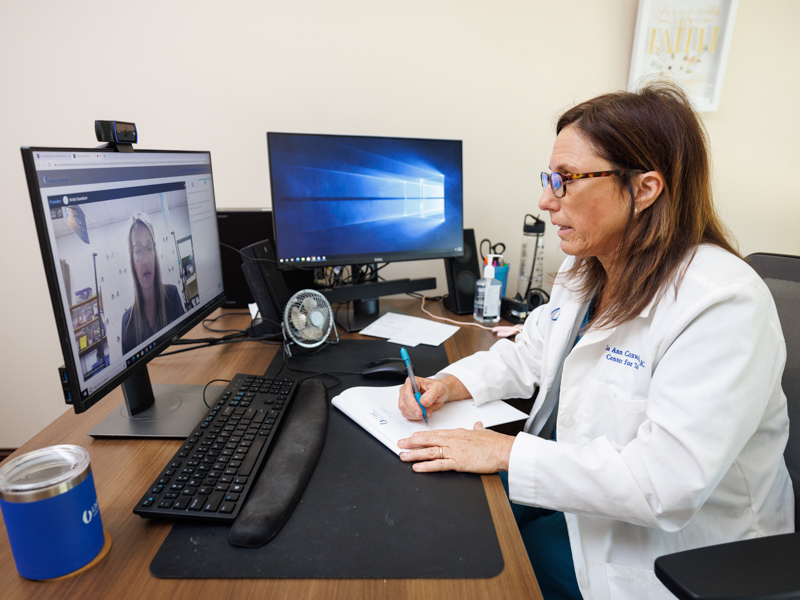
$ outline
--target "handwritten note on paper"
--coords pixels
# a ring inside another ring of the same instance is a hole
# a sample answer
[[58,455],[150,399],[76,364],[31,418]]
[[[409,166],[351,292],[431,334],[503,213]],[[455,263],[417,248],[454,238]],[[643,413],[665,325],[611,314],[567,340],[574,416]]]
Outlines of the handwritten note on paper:
[[487,427],[515,421],[527,418],[526,414],[501,401],[496,401],[476,406],[470,400],[447,403],[441,409],[429,414],[429,424],[427,428],[422,421],[409,421],[398,410],[399,385],[389,387],[353,387],[332,399],[334,405],[399,456],[398,440],[408,437],[418,431],[461,428],[472,429],[475,422],[480,421]]
[[460,327],[441,323],[428,319],[408,316],[390,312],[385,314],[361,331],[362,335],[384,338],[390,341],[414,347],[420,343],[433,346],[438,346],[454,334]]

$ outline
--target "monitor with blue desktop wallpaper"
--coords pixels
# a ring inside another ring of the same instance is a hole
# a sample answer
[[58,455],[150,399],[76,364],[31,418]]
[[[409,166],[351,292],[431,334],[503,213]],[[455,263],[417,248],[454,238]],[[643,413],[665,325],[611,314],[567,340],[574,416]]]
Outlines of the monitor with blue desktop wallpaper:
[[379,315],[377,297],[435,288],[435,278],[383,282],[376,276],[378,263],[446,258],[463,256],[463,198],[462,141],[452,140],[341,135],[323,135],[269,132],[267,136],[271,184],[276,256],[279,268],[284,269],[350,265],[351,276],[345,285],[324,292],[332,302],[353,302],[352,315],[338,322],[349,331],[359,330]]
[[451,257],[463,255],[463,218],[462,141],[360,136],[267,133],[277,260],[280,267],[364,264]]
[[207,409],[194,386],[151,386],[146,365],[225,301],[210,156],[209,152],[153,151],[118,152],[109,148],[95,149],[21,148],[36,226],[64,361],[60,373],[66,401],[80,414],[121,384],[127,405],[111,421],[122,420],[99,428],[97,435],[182,437],[190,433]]

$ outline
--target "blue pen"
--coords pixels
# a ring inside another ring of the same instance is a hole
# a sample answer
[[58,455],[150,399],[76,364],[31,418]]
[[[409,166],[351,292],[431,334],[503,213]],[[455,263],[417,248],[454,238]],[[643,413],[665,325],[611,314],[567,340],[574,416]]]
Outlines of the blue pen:
[[422,412],[422,417],[427,427],[428,424],[427,413],[425,407],[421,404],[420,399],[421,395],[419,391],[410,358],[405,348],[401,348],[401,356],[405,364],[414,394],[416,400]]

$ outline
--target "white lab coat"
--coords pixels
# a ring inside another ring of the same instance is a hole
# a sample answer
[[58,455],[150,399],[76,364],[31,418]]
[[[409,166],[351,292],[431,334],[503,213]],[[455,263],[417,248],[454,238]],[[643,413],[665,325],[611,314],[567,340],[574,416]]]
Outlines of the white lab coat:
[[[794,531],[794,495],[783,457],[789,423],[780,380],[787,354],[774,302],[764,282],[742,261],[717,247],[700,246],[675,295],[674,286],[631,321],[614,328],[586,332],[564,362],[555,442],[520,432],[513,445],[509,469],[510,497],[514,502],[565,511],[577,579],[584,598],[598,600],[673,598],[653,573],[654,560],[660,555],[717,543]],[[500,340],[492,348],[450,365],[439,377],[451,374],[462,380],[477,404],[498,398],[531,397],[535,384],[541,387],[526,427],[528,431],[558,368],[572,326],[585,312],[586,304],[563,286],[555,285],[550,302],[531,313],[515,342]]]

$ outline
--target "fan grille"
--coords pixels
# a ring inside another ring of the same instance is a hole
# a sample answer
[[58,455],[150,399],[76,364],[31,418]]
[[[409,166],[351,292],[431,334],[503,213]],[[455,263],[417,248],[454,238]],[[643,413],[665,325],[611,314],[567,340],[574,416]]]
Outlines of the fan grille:
[[303,347],[312,348],[323,344],[330,333],[333,323],[332,309],[327,299],[320,293],[314,290],[301,290],[292,296],[286,306],[284,314],[284,327],[289,338],[295,343]]

